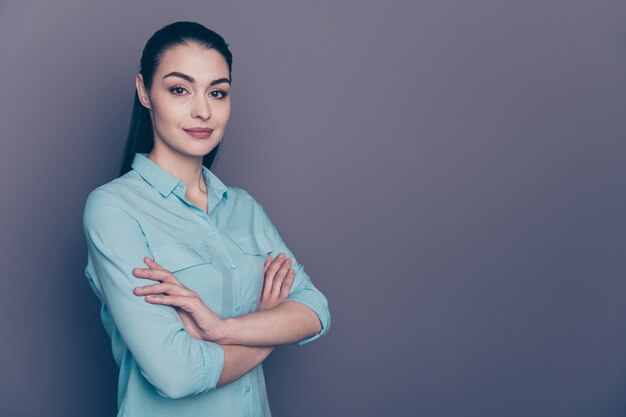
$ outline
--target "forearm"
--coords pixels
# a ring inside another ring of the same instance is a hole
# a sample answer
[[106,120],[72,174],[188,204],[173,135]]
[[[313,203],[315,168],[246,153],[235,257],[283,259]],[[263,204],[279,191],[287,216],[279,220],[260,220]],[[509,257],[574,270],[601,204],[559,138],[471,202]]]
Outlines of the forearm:
[[273,350],[273,346],[256,347],[252,346],[245,346],[229,344],[230,345],[222,345],[224,352],[224,364],[222,372],[217,384],[217,387],[233,382],[253,369],[266,359]]
[[293,343],[321,332],[322,326],[315,312],[302,303],[288,300],[270,309],[259,311],[241,316],[225,319],[223,333],[218,343],[225,345],[233,344],[251,346],[273,346]]

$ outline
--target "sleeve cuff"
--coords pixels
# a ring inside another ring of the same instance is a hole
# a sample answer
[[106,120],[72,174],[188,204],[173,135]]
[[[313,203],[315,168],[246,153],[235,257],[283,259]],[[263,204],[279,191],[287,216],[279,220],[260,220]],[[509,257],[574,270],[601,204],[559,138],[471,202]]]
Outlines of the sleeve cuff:
[[224,350],[218,343],[205,341],[200,344],[202,350],[203,364],[203,376],[201,392],[205,392],[215,390],[224,367]]
[[322,328],[320,332],[310,337],[303,339],[298,342],[298,345],[303,345],[315,340],[324,335],[330,330],[330,315],[329,313],[326,299],[320,300],[319,298],[319,294],[305,289],[292,294],[288,298],[287,300],[299,302],[305,305],[315,312],[321,322]]

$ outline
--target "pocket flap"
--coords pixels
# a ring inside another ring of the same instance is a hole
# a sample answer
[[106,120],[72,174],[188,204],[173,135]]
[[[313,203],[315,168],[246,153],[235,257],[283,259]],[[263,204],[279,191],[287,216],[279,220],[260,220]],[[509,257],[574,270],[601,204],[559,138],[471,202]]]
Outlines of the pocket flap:
[[272,245],[270,240],[263,234],[256,234],[254,235],[249,235],[239,238],[234,241],[236,244],[244,253],[252,255],[265,255],[269,254],[272,250]]
[[213,262],[213,257],[210,252],[209,248],[206,244],[188,245],[180,245],[166,245],[153,249],[154,257],[156,262],[166,269],[172,272],[180,270],[201,264]]

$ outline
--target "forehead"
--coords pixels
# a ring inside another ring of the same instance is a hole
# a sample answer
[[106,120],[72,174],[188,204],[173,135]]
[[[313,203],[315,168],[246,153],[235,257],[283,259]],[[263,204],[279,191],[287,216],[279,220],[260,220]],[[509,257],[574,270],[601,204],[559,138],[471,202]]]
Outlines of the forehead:
[[194,78],[200,83],[208,83],[216,78],[229,77],[228,65],[225,59],[219,52],[214,49],[208,49],[193,43],[190,44],[178,45],[168,48],[162,56],[155,74],[156,78],[160,80],[166,74],[176,71],[189,75]]

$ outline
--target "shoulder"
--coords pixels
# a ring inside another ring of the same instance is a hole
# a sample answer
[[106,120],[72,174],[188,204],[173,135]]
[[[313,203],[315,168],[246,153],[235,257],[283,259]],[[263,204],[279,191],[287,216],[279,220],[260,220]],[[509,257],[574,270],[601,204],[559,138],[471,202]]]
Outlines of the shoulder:
[[233,216],[239,219],[243,222],[250,222],[253,224],[259,224],[265,228],[267,223],[271,223],[263,207],[251,193],[244,189],[237,187],[233,187],[229,186],[228,191],[228,199]]
[[142,184],[137,178],[137,174],[131,171],[122,176],[114,179],[93,189],[86,197],[83,213],[83,220],[85,224],[101,220],[105,221],[109,216],[121,213],[128,213],[132,211],[132,203],[142,191]]
[[107,196],[111,199],[116,199],[120,201],[125,201],[132,200],[132,197],[142,194],[146,188],[146,182],[140,177],[138,173],[132,170],[125,174],[97,187],[88,195],[88,200],[93,194],[94,198],[103,198]]
[[259,204],[255,199],[249,192],[242,188],[238,187],[229,186],[227,191],[228,195],[228,200],[237,206],[247,206],[252,208],[258,206]]

